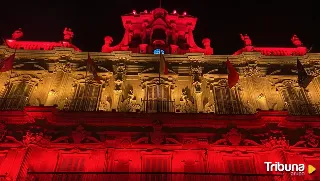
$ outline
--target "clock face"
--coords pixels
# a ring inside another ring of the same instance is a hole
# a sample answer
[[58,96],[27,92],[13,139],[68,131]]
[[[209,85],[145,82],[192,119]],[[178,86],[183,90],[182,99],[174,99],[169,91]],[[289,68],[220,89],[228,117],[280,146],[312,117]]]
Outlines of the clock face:
[[155,54],[160,54],[160,51],[162,55],[163,54],[165,53],[164,50],[158,49],[156,49],[152,52]]

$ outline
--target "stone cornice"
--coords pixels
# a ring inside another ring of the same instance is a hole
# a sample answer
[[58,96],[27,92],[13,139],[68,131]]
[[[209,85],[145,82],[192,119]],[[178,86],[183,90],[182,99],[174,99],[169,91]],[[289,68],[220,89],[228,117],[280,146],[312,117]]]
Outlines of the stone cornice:
[[[168,54],[164,55],[167,61],[173,63],[188,63],[192,61],[197,61],[201,62],[206,63],[220,64],[225,62],[228,57],[231,62],[236,66],[247,63],[253,61],[259,64],[265,65],[272,64],[295,64],[298,57],[302,63],[320,61],[320,53],[308,53],[307,55],[299,57],[295,56],[264,56],[259,53],[255,52],[245,52],[240,55],[233,56],[231,55],[204,55],[200,53],[189,53],[182,55],[178,55]],[[62,59],[69,59],[75,61],[82,61],[88,58],[88,52],[78,52],[71,48],[56,48],[53,50],[16,50],[16,59],[44,59],[50,61],[56,61]],[[146,62],[159,61],[159,55],[147,54],[140,54],[123,51],[121,52],[115,52],[110,53],[90,52],[90,57],[94,60],[109,60],[113,61],[122,60],[136,62]],[[14,53],[15,50],[2,45],[0,48],[0,55],[3,54],[7,56],[10,54]]]

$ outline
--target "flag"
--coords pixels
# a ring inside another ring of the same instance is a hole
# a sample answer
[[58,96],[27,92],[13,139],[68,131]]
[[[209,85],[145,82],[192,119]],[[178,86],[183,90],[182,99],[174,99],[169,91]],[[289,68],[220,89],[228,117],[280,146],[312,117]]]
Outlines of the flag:
[[87,66],[87,71],[88,71],[93,74],[94,80],[95,80],[100,83],[101,83],[101,78],[98,76],[95,63],[93,61],[90,57],[89,53],[88,55]]
[[160,67],[159,71],[161,75],[167,75],[168,73],[168,68],[164,57],[162,53],[161,52],[160,50]]
[[310,83],[313,79],[313,77],[314,76],[308,75],[299,59],[297,59],[297,63],[298,77],[298,83],[300,87],[306,88]]
[[2,60],[0,60],[0,72],[5,72],[13,69],[13,64],[15,57],[15,53],[10,56]]
[[228,58],[227,57],[226,65],[227,63],[228,77],[228,82],[229,88],[231,88],[236,85],[239,80],[239,75],[235,68],[233,66],[230,62]]

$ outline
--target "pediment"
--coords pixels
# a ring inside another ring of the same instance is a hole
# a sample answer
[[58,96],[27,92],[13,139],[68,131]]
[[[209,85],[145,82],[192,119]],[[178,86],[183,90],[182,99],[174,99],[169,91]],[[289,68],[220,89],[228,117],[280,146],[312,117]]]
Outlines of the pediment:
[[150,27],[153,27],[151,28],[155,29],[159,28],[166,29],[169,27],[167,23],[166,23],[164,19],[160,18],[157,18],[157,19],[153,21],[150,25]]

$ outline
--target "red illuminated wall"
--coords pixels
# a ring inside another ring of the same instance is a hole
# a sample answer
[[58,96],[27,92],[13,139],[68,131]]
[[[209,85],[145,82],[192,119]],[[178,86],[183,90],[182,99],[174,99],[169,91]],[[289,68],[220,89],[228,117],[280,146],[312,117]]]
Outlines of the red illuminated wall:
[[[91,180],[149,180],[169,178],[173,180],[231,180],[248,180],[250,176],[230,176],[229,173],[235,173],[254,174],[258,180],[271,180],[278,177],[289,181],[290,173],[283,176],[269,176],[276,173],[267,173],[263,162],[268,161],[286,163],[301,163],[312,164],[317,167],[319,160],[319,150],[318,123],[319,117],[291,117],[286,112],[272,111],[261,111],[254,115],[230,116],[220,116],[208,114],[170,114],[90,113],[61,113],[50,107],[28,107],[23,111],[17,111],[1,112],[0,120],[3,120],[1,127],[0,175],[6,175],[12,179],[23,180],[27,178],[39,178],[44,181],[50,178],[58,179],[58,175],[51,172],[95,172],[95,174],[69,175],[67,180],[80,180],[85,178]],[[172,172],[172,174],[138,174],[138,172]],[[131,172],[134,174],[101,174],[104,172]],[[303,180],[304,177],[293,176],[293,180]],[[203,173],[202,177],[191,173]],[[307,126],[303,121],[309,121]]]

